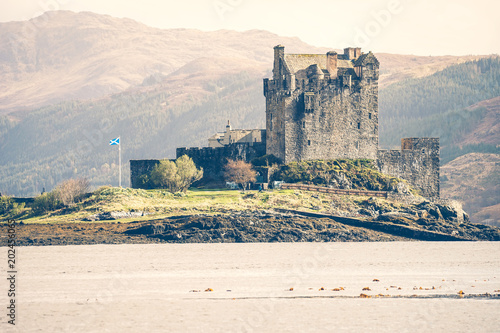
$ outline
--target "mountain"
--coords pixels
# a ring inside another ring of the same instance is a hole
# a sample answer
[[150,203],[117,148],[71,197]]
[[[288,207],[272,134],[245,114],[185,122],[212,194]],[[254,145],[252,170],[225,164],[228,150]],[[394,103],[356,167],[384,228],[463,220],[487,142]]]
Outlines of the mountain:
[[484,100],[468,107],[468,109],[472,112],[479,110],[485,110],[484,115],[475,127],[469,132],[465,134],[457,144],[461,147],[472,145],[485,144],[496,145],[500,145],[500,96],[490,99]]
[[380,74],[379,87],[382,89],[398,82],[413,78],[422,78],[443,70],[449,66],[463,63],[469,61],[477,60],[489,56],[480,56],[476,55],[464,56],[430,56],[426,57],[422,56],[389,54],[385,53],[377,53],[376,56],[381,64],[380,69]]
[[500,57],[494,56],[451,66],[430,76],[418,79],[409,79],[380,90],[379,104],[380,108],[380,142],[382,146],[394,148],[399,147],[401,137],[440,137],[441,149],[441,163],[446,163],[461,155],[472,152],[499,152],[500,138],[497,134],[499,125],[498,103],[500,94]]
[[470,215],[472,222],[485,223],[500,226],[500,155],[496,154],[492,154],[470,153],[459,157],[448,163],[441,168],[441,187],[443,196],[464,202],[464,208]]
[[[191,29],[160,29],[149,27],[135,21],[87,12],[51,11],[29,21],[0,23],[0,115],[17,111],[27,111],[62,101],[98,98],[122,91],[141,84],[145,78],[167,76],[185,65],[200,58],[231,59],[235,68],[247,68],[249,63],[260,69],[270,71],[273,57],[272,47],[278,44],[285,44],[287,53],[325,53],[330,49],[311,46],[294,37],[283,37],[263,30],[253,30],[242,32],[223,30],[208,32]],[[429,75],[450,65],[474,59],[480,56],[455,57],[451,56],[431,57],[385,54],[377,54],[381,63],[381,88],[407,78]],[[220,68],[212,68],[212,72],[219,72]]]
[[[6,121],[0,127],[0,167],[0,192],[21,195],[32,195],[52,188],[61,180],[74,177],[88,177],[95,186],[117,183],[117,151],[107,145],[107,140],[121,135],[124,185],[128,185],[128,159],[175,158],[175,147],[206,146],[208,137],[222,129],[229,118],[236,128],[264,128],[265,108],[262,92],[262,70],[247,61],[247,67],[239,71],[240,61],[221,58],[199,58],[188,63],[174,72],[163,77],[150,77],[141,85],[120,93],[88,101],[66,101],[34,110],[17,123]],[[447,161],[470,152],[497,151],[498,137],[487,125],[496,126],[494,121],[484,122],[489,117],[498,117],[494,104],[497,99],[485,100],[470,107],[463,107],[470,103],[495,94],[495,73],[500,72],[499,58],[489,58],[450,67],[429,77],[407,80],[380,90],[380,114],[381,142],[389,142],[394,136],[397,145],[401,137],[418,136],[440,136],[442,145],[442,160]],[[468,138],[469,133],[491,133],[492,143],[476,134],[476,144],[458,145]],[[423,88],[426,99],[421,99]],[[392,129],[387,126],[396,123]]]
[[65,11],[53,11],[26,22],[16,22],[0,23],[0,75],[3,79],[0,83],[0,109],[3,113],[34,108],[65,100],[97,98],[121,91],[142,83],[145,78],[158,74],[167,75],[177,70],[188,63],[201,57],[239,59],[240,67],[244,68],[248,62],[266,69],[273,58],[273,46],[280,43],[285,44],[290,52],[314,52],[323,53],[328,50],[308,45],[297,38],[281,37],[266,31],[254,30],[243,32],[223,30],[207,32],[191,29],[176,29],[164,30],[150,27],[129,19],[120,19],[88,12],[76,13]]

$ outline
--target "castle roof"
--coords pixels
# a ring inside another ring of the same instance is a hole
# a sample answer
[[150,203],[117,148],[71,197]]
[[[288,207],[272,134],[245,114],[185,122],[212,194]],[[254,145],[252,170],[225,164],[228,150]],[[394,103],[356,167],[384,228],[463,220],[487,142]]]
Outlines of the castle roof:
[[361,66],[365,65],[369,63],[374,63],[379,64],[379,62],[378,60],[371,51],[369,53],[363,54],[357,59],[355,60],[354,65],[355,66]]
[[[285,61],[286,65],[291,73],[295,73],[301,70],[307,69],[310,66],[315,64],[322,70],[326,73],[326,64],[327,58],[325,54],[285,54]],[[344,55],[338,55],[337,66],[339,68],[353,68],[353,64],[352,61],[345,59]]]
[[339,68],[338,73],[339,76],[342,76],[349,75],[353,77],[357,78],[357,74],[355,72],[353,68]]

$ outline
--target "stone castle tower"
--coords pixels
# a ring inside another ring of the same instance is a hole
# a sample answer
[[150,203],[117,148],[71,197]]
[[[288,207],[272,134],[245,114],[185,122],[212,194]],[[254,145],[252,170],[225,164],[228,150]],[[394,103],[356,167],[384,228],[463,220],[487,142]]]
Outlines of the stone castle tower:
[[327,54],[285,54],[283,46],[279,45],[274,48],[274,64],[272,80],[264,78],[264,94],[266,98],[266,153],[275,155],[285,163],[295,161],[316,159],[359,158],[377,159],[378,141],[378,92],[379,62],[371,52],[363,55],[360,48],[346,48],[343,55],[330,50]]

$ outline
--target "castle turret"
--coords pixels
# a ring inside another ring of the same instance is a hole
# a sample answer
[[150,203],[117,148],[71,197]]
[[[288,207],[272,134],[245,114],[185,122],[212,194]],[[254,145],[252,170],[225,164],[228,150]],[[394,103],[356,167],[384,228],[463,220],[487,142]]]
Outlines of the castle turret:
[[327,54],[327,58],[326,67],[331,79],[336,79],[338,75],[337,63],[338,61],[338,56],[337,52],[333,51],[329,51]]
[[283,71],[284,51],[284,46],[282,45],[278,45],[274,47],[274,60],[273,75],[273,79],[279,81],[283,80],[283,75],[284,75]]
[[357,48],[349,47],[344,49],[344,53],[345,57],[349,60],[355,60],[361,56],[361,48]]
[[231,127],[229,119],[228,122],[226,126],[226,130],[224,134],[223,143],[224,145],[228,145],[230,143],[231,137]]

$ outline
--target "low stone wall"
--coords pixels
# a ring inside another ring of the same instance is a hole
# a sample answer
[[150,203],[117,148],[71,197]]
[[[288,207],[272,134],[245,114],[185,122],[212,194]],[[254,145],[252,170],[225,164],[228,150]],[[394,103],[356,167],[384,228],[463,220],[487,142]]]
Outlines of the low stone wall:
[[297,184],[292,184],[284,183],[279,186],[283,189],[293,189],[311,191],[334,194],[343,195],[354,195],[376,197],[383,197],[388,198],[388,192],[380,191],[357,190],[351,189],[340,189],[317,186]]

